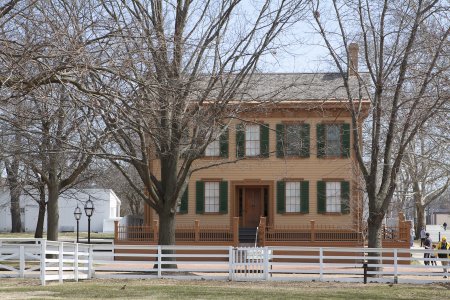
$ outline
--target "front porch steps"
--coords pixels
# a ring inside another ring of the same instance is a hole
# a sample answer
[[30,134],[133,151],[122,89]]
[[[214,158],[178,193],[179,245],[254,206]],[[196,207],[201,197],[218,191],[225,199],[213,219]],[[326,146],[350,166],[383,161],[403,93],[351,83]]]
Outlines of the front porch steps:
[[251,246],[254,246],[256,238],[257,229],[255,228],[239,228],[239,241],[240,245],[245,244],[251,244]]

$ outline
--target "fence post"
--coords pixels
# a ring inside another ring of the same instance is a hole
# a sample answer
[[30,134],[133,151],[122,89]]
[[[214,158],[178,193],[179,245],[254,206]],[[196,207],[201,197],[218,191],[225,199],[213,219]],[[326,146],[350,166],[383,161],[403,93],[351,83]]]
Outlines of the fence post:
[[265,280],[269,280],[270,276],[269,275],[269,251],[268,247],[264,247],[264,278]]
[[118,224],[119,222],[120,221],[116,220],[114,222],[114,241],[118,241],[119,235],[119,231],[118,233],[119,228]]
[[88,278],[91,279],[92,279],[95,273],[94,269],[93,268],[93,245],[92,244],[88,245],[89,249],[88,248],[89,253],[88,260]]
[[62,242],[59,242],[58,253],[59,251],[58,256],[59,260],[58,265],[58,277],[59,283],[62,283],[63,281],[63,260],[64,254],[63,256],[64,247]]
[[238,247],[239,245],[239,217],[234,217],[233,220],[233,245],[234,247]]
[[394,283],[397,284],[398,282],[398,255],[397,248],[394,248]]
[[46,273],[46,240],[41,240],[40,263],[40,273],[41,285],[44,286],[45,286],[46,280],[45,281]]
[[162,258],[162,252],[161,247],[162,246],[158,245],[157,250],[158,250],[157,255],[157,267],[158,265],[157,274],[158,278],[162,278],[161,264]]
[[78,260],[79,244],[77,243],[75,243],[74,248],[74,279],[77,283],[79,279]]
[[195,242],[199,242],[200,240],[200,228],[199,224],[200,222],[199,220],[195,220],[194,223],[194,238]]
[[153,242],[159,243],[158,242],[158,235],[159,227],[158,220],[154,220],[153,223]]
[[262,217],[260,218],[259,233],[259,241],[260,245],[264,247],[265,246],[266,234],[266,217]]
[[319,249],[319,262],[320,270],[319,281],[322,281],[323,279],[323,249],[321,246]]
[[363,264],[363,268],[364,284],[367,284],[367,268],[368,266],[367,261],[364,261]]
[[20,278],[24,278],[25,266],[25,251],[24,246],[20,246],[19,255],[19,276]]
[[233,247],[231,246],[229,246],[229,253],[228,251],[229,259],[229,280],[232,281],[233,281],[234,260],[234,254]]
[[315,240],[315,220],[310,220],[311,232],[311,241],[314,242]]

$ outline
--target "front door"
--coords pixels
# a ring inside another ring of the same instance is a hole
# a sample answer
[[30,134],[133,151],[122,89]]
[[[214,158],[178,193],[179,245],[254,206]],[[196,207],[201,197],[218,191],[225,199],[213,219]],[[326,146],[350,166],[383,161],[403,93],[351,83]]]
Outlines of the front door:
[[244,199],[243,222],[243,228],[254,228],[258,227],[260,218],[264,213],[263,208],[264,210],[263,201],[263,189],[259,187],[255,188],[245,188],[244,193]]

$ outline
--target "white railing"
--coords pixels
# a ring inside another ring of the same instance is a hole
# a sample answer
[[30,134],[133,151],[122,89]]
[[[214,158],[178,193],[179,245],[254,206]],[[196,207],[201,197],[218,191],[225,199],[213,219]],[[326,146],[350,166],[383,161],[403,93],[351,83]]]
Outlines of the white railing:
[[88,245],[73,243],[48,241],[44,239],[0,239],[0,277],[17,278],[40,278],[42,285],[46,285],[46,281],[52,281],[56,280],[60,282],[64,280],[75,280],[93,278],[93,247]]
[[[442,262],[450,260],[438,258],[424,259],[424,253],[432,253],[428,250],[418,249],[380,249],[325,247],[285,247],[237,248],[225,246],[168,246],[146,245],[90,245],[37,240],[20,242],[3,240],[0,249],[0,277],[39,277],[43,285],[50,280],[75,280],[93,278],[163,278],[231,280],[310,281],[373,282],[406,283],[448,282],[444,277]],[[425,261],[436,261],[438,266],[424,265]],[[433,253],[449,253],[442,250]]]

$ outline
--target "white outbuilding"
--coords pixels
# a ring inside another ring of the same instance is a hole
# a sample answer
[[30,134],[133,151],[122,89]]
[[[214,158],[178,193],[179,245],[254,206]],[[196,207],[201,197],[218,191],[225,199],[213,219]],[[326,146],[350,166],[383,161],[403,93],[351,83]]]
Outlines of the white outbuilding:
[[[114,221],[121,219],[120,214],[121,201],[112,189],[103,189],[93,188],[91,189],[69,189],[63,192],[59,197],[59,232],[72,232],[76,231],[76,220],[74,216],[74,210],[78,205],[82,212],[79,225],[81,231],[87,231],[88,227],[88,219],[84,211],[84,205],[89,198],[94,202],[94,212],[91,218],[91,232],[114,232]],[[37,202],[38,196],[33,192],[21,195],[20,204],[22,225],[26,232],[34,232],[36,227],[38,216],[39,207]],[[0,232],[11,232],[10,194],[8,189],[4,189],[0,194]],[[47,214],[44,224],[44,232],[47,228]]]

